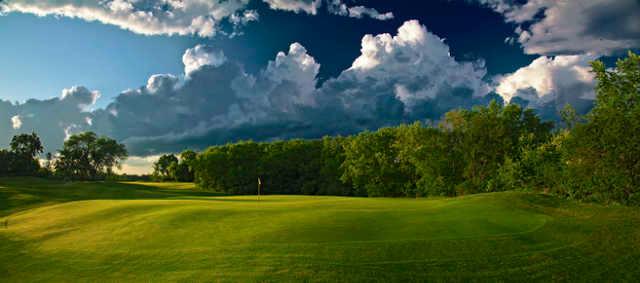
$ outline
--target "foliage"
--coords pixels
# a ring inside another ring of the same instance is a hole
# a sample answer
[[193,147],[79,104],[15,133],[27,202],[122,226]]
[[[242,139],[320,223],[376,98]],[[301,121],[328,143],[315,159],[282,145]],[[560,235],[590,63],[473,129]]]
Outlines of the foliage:
[[86,132],[70,136],[65,142],[62,150],[59,151],[59,157],[55,165],[56,173],[68,179],[79,180],[92,180],[112,174],[113,167],[118,167],[128,156],[125,146],[107,137],[98,137],[94,132]]
[[602,201],[614,201],[626,203],[640,196],[640,56],[630,52],[627,58],[618,60],[615,69],[607,69],[601,61],[592,62],[592,66],[598,83],[596,88],[597,96],[595,107],[585,118],[585,123],[576,125],[566,139],[564,159],[567,176],[571,182],[562,186],[559,190],[570,197],[592,199]]
[[[438,126],[417,123],[368,131],[349,137],[326,137],[320,140],[295,140],[258,143],[247,141],[211,147],[199,154],[189,150],[180,153],[180,158],[172,154],[163,155],[154,165],[154,179],[161,181],[196,182],[199,188],[234,194],[254,194],[257,190],[257,179],[261,178],[266,194],[290,194],[409,197],[430,196],[455,196],[475,193],[525,189],[549,192],[571,198],[640,205],[640,56],[630,52],[627,58],[618,61],[616,68],[608,69],[600,60],[591,64],[597,81],[595,108],[583,118],[568,104],[561,110],[562,124],[554,131],[554,123],[541,120],[532,109],[524,109],[516,104],[502,105],[493,100],[489,105],[451,111],[445,114]],[[78,179],[90,179],[109,174],[126,156],[125,147],[110,139],[97,137],[92,133],[84,133],[68,139],[55,164],[56,174]],[[0,150],[0,175],[35,175],[39,168],[37,157],[43,150],[36,134],[14,136],[10,150]],[[50,155],[40,175],[49,175],[52,159]]]
[[43,147],[37,134],[33,133],[29,134],[20,134],[13,137],[10,143],[10,150],[0,150],[0,176],[6,175],[19,176],[33,176],[37,174],[40,168],[40,165],[38,161],[38,155],[43,152]]
[[173,154],[165,154],[160,157],[153,165],[154,172],[153,173],[154,178],[159,181],[167,181],[173,179],[172,171],[175,171],[175,166],[179,161],[177,157]]
[[413,171],[409,164],[398,158],[398,153],[397,149],[393,147],[397,134],[397,130],[392,128],[384,128],[374,132],[364,132],[354,137],[345,143],[345,160],[343,164],[344,170],[342,180],[353,184],[356,195],[367,196],[403,196],[408,192],[413,191],[412,177]]

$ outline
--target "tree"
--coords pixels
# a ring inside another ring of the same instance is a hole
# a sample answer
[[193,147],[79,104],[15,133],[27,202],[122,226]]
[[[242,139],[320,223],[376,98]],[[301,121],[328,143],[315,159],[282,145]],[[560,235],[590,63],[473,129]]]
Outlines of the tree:
[[640,56],[629,51],[627,58],[618,60],[615,69],[607,69],[604,63],[600,61],[593,62],[592,66],[597,82],[596,90],[597,96],[595,105],[591,112],[585,116],[586,123],[576,125],[565,143],[565,162],[567,166],[569,183],[563,184],[563,192],[570,197],[594,199],[600,201],[613,201],[640,204]]
[[168,169],[169,173],[169,179],[180,182],[194,182],[194,177],[193,164],[197,157],[197,153],[191,150],[184,150],[180,155],[179,162],[173,162],[170,164]]
[[6,176],[10,174],[10,167],[12,163],[12,161],[13,155],[9,151],[2,149],[0,149],[0,176]]
[[10,153],[9,160],[10,158],[9,172],[14,175],[27,176],[25,175],[31,176],[35,175],[40,167],[37,156],[44,150],[38,134],[32,133],[30,134],[21,134],[13,137],[10,143]]
[[382,196],[395,196],[412,195],[414,191],[412,179],[413,173],[410,166],[397,158],[398,154],[397,149],[392,146],[395,142],[397,129],[391,128],[383,128],[375,132],[364,132],[350,139],[345,145],[345,160],[343,164],[344,173],[341,179],[344,182],[352,183],[355,190],[355,195],[379,197]]
[[449,146],[457,149],[464,164],[463,176],[464,181],[457,189],[459,194],[503,190],[502,186],[495,182],[502,165],[513,166],[505,163],[519,162],[523,146],[534,147],[547,141],[551,136],[551,131],[554,123],[541,121],[539,117],[530,109],[524,110],[515,104],[503,106],[494,101],[487,106],[477,106],[470,110],[460,110],[447,113],[442,128],[447,129],[448,133],[452,138],[452,142]]
[[451,196],[455,195],[455,185],[461,182],[461,177],[463,168],[458,148],[452,141],[451,135],[447,132],[440,129],[425,126],[420,123],[413,123],[415,124],[399,126],[398,138],[393,146],[398,150],[398,158],[402,164],[408,164],[414,168],[415,175],[413,176],[413,180],[416,184],[416,190],[412,195],[419,196]]
[[10,146],[12,152],[18,155],[23,156],[34,158],[44,150],[42,145],[40,139],[36,133],[32,133],[30,134],[22,134],[14,136],[11,141]]
[[59,151],[59,158],[55,165],[57,173],[69,179],[88,180],[92,180],[112,174],[113,167],[119,167],[128,156],[125,146],[107,137],[98,137],[94,132],[85,132],[80,134],[72,135],[64,144],[63,149]]
[[153,175],[157,180],[162,181],[166,181],[174,178],[173,174],[171,173],[175,171],[175,167],[179,161],[177,157],[173,154],[166,154],[161,156],[153,165],[154,170]]

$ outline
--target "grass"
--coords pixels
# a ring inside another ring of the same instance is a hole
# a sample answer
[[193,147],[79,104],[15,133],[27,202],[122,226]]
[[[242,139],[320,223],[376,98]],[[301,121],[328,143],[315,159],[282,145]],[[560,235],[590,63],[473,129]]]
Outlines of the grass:
[[292,196],[263,196],[260,202],[253,196],[225,196],[197,191],[189,184],[119,183],[65,183],[32,179],[0,179],[0,281],[62,281],[66,282],[91,281],[359,281],[367,282],[386,281],[637,281],[640,277],[640,209],[582,204],[557,199],[546,195],[513,192],[478,195],[449,199],[382,199]]

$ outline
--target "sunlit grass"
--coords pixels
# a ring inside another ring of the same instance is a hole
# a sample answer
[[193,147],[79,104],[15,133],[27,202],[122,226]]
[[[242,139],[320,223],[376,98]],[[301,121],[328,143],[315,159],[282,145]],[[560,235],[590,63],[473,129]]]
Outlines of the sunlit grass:
[[472,280],[549,280],[616,281],[637,279],[640,275],[640,212],[633,208],[577,204],[544,195],[521,193],[501,193],[470,196],[452,199],[378,199],[335,197],[263,196],[259,202],[256,196],[224,196],[194,190],[191,184],[115,183],[86,183],[70,184],[32,179],[0,179],[0,239],[0,272],[7,275],[1,281],[219,281],[395,281]]

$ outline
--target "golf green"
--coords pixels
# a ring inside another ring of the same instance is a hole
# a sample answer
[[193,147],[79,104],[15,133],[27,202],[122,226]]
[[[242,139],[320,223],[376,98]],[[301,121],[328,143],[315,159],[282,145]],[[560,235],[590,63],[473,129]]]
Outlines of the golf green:
[[510,192],[437,199],[408,199],[289,196],[227,196],[195,190],[191,184],[162,183],[67,183],[34,179],[0,179],[0,281],[66,281],[322,281],[550,281],[638,281],[640,275],[640,208],[576,203],[541,194]]

